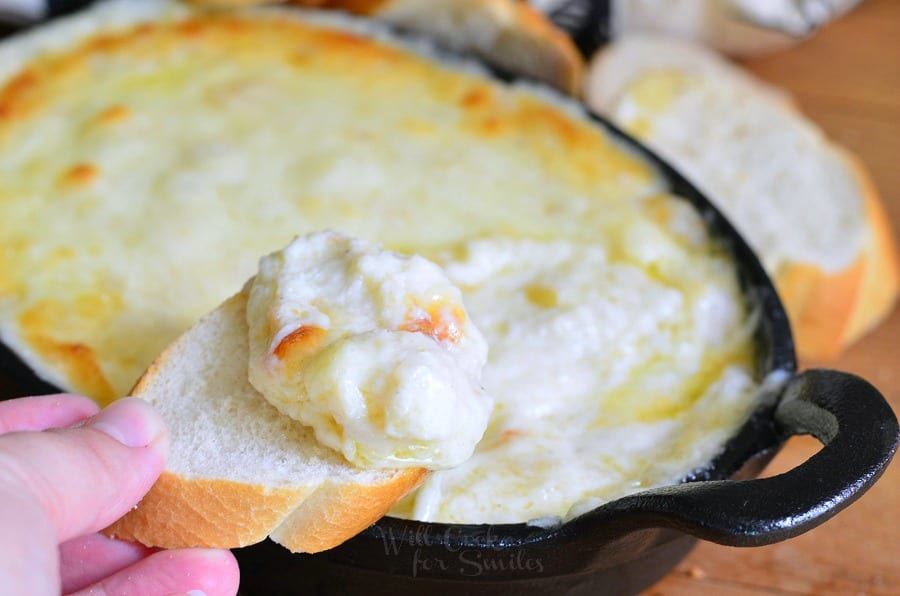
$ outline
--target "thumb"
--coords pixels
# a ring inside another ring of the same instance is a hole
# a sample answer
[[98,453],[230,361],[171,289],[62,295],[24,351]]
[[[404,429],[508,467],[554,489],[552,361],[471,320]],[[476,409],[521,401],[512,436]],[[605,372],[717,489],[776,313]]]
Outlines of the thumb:
[[102,529],[123,515],[143,497],[162,470],[168,448],[168,432],[162,419],[147,402],[134,398],[125,398],[112,404],[77,428],[39,432],[15,432],[0,436],[0,494],[27,495],[36,502],[55,532],[57,543]]

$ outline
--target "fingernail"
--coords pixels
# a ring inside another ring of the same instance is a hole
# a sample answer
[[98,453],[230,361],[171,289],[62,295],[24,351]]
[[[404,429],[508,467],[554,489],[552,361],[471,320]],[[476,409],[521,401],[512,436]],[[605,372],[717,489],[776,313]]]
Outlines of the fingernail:
[[108,435],[120,443],[129,447],[143,447],[149,445],[167,433],[167,429],[163,420],[148,403],[136,398],[128,397],[119,400],[111,404],[91,419],[86,426],[104,433]]
[[191,590],[187,592],[171,594],[168,596],[207,596],[206,593],[201,590]]

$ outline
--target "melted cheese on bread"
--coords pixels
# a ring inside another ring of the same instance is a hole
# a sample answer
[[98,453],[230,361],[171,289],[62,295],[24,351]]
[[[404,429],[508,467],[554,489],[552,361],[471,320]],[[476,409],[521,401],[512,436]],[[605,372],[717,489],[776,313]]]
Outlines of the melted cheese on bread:
[[250,383],[278,410],[313,429],[319,442],[342,453],[347,460],[363,468],[425,467],[431,469],[455,467],[469,458],[485,431],[493,403],[480,384],[488,347],[466,311],[459,291],[438,266],[416,255],[403,257],[370,243],[325,231],[298,238],[288,246],[261,259],[259,270],[250,284],[247,312],[250,350],[248,372]]

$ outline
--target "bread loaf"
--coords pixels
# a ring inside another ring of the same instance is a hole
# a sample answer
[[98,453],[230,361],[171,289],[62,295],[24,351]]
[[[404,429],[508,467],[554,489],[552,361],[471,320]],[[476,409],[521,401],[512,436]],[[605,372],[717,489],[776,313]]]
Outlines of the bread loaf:
[[803,117],[784,94],[755,79],[709,51],[683,41],[651,36],[624,38],[601,52],[592,62],[586,85],[587,103],[646,142],[679,169],[712,199],[754,248],[776,284],[788,310],[801,357],[830,358],[867,332],[891,311],[900,286],[896,248],[877,191],[857,159],[824,137],[818,128]]
[[[428,36],[451,48],[472,52],[489,62],[510,72],[546,82],[568,93],[575,94],[579,93],[583,70],[583,59],[571,39],[534,8],[523,2],[510,0],[287,0],[296,5],[335,9],[384,21],[400,28]],[[203,6],[243,6],[276,2],[280,0],[192,0],[192,3]]]

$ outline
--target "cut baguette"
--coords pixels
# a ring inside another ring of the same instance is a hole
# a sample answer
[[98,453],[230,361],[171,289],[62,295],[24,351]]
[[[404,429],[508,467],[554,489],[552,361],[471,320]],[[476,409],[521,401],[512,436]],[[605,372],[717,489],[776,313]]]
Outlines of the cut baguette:
[[[526,3],[513,0],[287,0],[294,5],[341,10],[357,15],[370,17],[387,22],[400,28],[431,37],[452,48],[473,52],[489,62],[513,73],[546,82],[561,90],[574,95],[579,93],[584,67],[584,61],[571,39],[538,11]],[[204,6],[243,6],[276,2],[284,0],[190,0],[194,4]]]
[[832,358],[890,314],[897,297],[900,281],[895,244],[878,193],[857,159],[832,143],[790,103],[787,97],[707,50],[683,41],[652,36],[623,38],[597,55],[591,64],[584,89],[588,104],[643,140],[681,170],[718,205],[756,251],[773,278],[788,311],[800,356],[813,359]]
[[156,547],[174,548],[197,547],[232,548],[253,544],[269,537],[294,552],[318,552],[339,545],[376,521],[425,477],[427,471],[417,468],[372,471],[354,468],[337,453],[317,444],[312,431],[278,412],[247,382],[247,352],[246,293],[242,291],[208,314],[164,351],[139,381],[132,394],[150,402],[166,420],[171,434],[171,450],[165,471],[137,507],[106,530],[108,535]]

